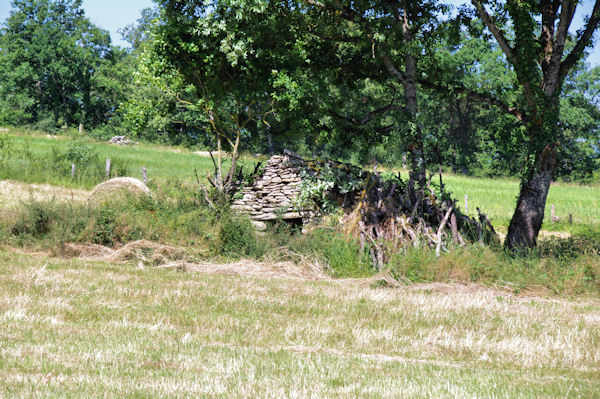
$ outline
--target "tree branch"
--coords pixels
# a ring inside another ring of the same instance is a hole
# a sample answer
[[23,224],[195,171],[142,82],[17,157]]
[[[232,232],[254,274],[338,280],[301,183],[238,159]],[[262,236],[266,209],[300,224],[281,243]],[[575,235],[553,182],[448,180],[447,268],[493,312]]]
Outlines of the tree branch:
[[[545,55],[544,59],[546,64],[544,70],[545,78],[543,90],[548,95],[552,95],[560,84],[560,64],[564,52],[564,48],[568,34],[568,30],[574,15],[576,7],[573,0],[566,0],[562,3],[559,24],[555,36],[552,41],[548,45],[545,51]],[[554,27],[554,20],[546,22],[550,25]],[[546,26],[541,29],[551,29]]]
[[388,55],[383,55],[382,58],[384,65],[390,74],[397,79],[404,85],[408,83],[407,79],[403,72],[397,69],[393,63]]
[[560,80],[562,81],[572,67],[583,55],[583,51],[587,48],[591,41],[592,37],[600,22],[600,0],[596,0],[592,13],[582,34],[579,38],[574,48],[561,64],[560,67]]
[[[523,112],[516,107],[510,107],[509,105],[498,99],[489,95],[482,93],[476,91],[459,85],[460,86],[453,86],[451,90],[455,93],[459,93],[464,94],[473,99],[485,102],[498,107],[506,113],[512,115],[522,122],[525,120],[525,116]],[[450,91],[448,87],[437,84],[424,79],[418,79],[418,83],[425,87],[441,93],[447,93]]]
[[505,36],[502,32],[493,21],[483,5],[480,0],[471,0],[472,4],[476,7],[481,19],[488,28],[497,41],[502,50],[505,54],[510,62],[514,65],[516,65],[516,60],[514,55],[513,50],[510,46]]
[[406,112],[405,107],[396,105],[392,103],[391,104],[372,111],[366,114],[366,116],[360,120],[355,119],[357,118],[346,117],[339,114],[335,112],[332,112],[332,115],[339,119],[345,120],[355,126],[362,126],[367,124],[372,121],[375,116],[379,114],[385,113],[385,112],[393,110],[401,112]]

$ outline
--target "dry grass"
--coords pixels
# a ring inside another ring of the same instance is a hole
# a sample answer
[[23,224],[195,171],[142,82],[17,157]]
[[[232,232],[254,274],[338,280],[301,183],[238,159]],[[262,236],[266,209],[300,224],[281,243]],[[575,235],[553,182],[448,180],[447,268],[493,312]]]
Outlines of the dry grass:
[[182,259],[185,255],[184,249],[157,243],[146,240],[138,240],[124,245],[115,249],[100,245],[94,244],[82,244],[68,243],[59,251],[60,255],[73,258],[80,258],[86,260],[94,260],[110,262],[119,262],[131,260],[135,260],[154,265],[160,265],[168,263],[174,260]]
[[251,277],[272,278],[287,278],[307,280],[328,280],[332,279],[325,272],[322,266],[317,262],[302,261],[298,262],[258,262],[244,259],[233,263],[195,262],[188,257],[184,249],[157,243],[146,240],[139,240],[115,249],[95,244],[79,244],[69,243],[54,254],[70,258],[78,258],[84,260],[91,260],[109,262],[135,261],[138,267],[154,266],[166,269],[174,269],[182,271],[211,274],[232,275]]
[[69,189],[61,187],[44,184],[29,184],[8,180],[0,181],[0,207],[14,207],[29,199],[33,199],[37,201],[53,199],[60,201],[84,201],[90,196],[90,191],[79,189]]
[[161,268],[136,268],[136,262],[115,264],[80,260],[58,260],[0,251],[0,396],[37,396],[122,397],[126,396],[300,397],[598,397],[600,393],[600,300],[592,299],[567,300],[517,297],[505,291],[477,286],[432,284],[395,288],[380,288],[344,281],[255,278],[258,265],[229,265],[237,276],[213,275],[207,265],[200,273],[183,273]]

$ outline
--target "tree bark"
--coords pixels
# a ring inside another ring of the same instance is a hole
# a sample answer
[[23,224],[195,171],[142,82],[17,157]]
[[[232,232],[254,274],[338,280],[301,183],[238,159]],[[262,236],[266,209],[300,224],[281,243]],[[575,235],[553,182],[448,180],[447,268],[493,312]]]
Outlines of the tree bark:
[[[419,192],[423,193],[426,186],[426,166],[423,136],[418,119],[418,106],[416,80],[417,68],[417,62],[416,57],[409,51],[404,55],[405,69],[405,78],[402,83],[404,88],[405,106],[412,118],[413,126],[410,127],[410,139],[408,145],[410,161],[411,161],[412,176],[417,183]],[[403,40],[408,44],[412,43],[413,37],[411,26],[407,13],[406,3],[402,15],[402,32]]]
[[[532,172],[529,177],[523,180],[521,186],[516,208],[510,223],[506,239],[504,245],[506,249],[513,251],[518,251],[531,249],[537,246],[537,238],[543,222],[545,206],[556,161],[556,142],[547,142],[536,155],[536,162]],[[547,132],[544,136],[548,138],[554,137],[552,133]],[[534,131],[531,135],[535,135]]]
[[510,223],[505,243],[505,247],[510,250],[514,251],[534,248],[537,244],[537,238],[543,222],[545,205],[550,185],[552,174],[552,168],[544,167],[535,172],[531,178],[522,184],[515,211]]
[[267,126],[266,129],[266,136],[267,140],[268,148],[269,155],[274,155],[274,148],[272,140],[271,131],[270,126]]

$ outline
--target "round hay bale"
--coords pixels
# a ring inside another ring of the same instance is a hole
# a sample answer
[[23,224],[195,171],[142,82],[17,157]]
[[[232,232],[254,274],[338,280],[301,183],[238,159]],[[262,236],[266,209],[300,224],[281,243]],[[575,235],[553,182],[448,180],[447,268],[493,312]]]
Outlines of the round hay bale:
[[141,181],[137,179],[129,177],[118,177],[106,181],[97,185],[90,194],[89,201],[93,202],[104,201],[109,201],[123,199],[127,199],[133,197],[150,197],[152,194],[148,187]]

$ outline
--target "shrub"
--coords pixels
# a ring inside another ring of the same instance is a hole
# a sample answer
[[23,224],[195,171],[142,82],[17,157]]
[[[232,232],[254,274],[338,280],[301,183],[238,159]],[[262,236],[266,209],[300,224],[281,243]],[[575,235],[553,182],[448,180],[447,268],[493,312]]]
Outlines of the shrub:
[[40,202],[33,199],[23,204],[20,216],[10,229],[11,235],[29,235],[38,238],[50,232],[51,228],[51,223],[56,219],[57,211],[55,204],[52,202]]
[[77,165],[81,167],[84,167],[94,162],[97,162],[99,158],[97,153],[92,145],[83,141],[79,140],[75,140],[68,143],[64,154],[64,158],[68,161]]
[[4,135],[0,133],[0,155],[5,156],[10,154],[12,149],[12,142],[9,136]]
[[258,240],[253,226],[248,218],[240,217],[229,214],[223,214],[221,217],[216,246],[219,254],[229,256],[236,258],[243,257],[260,258],[265,254],[266,246]]

